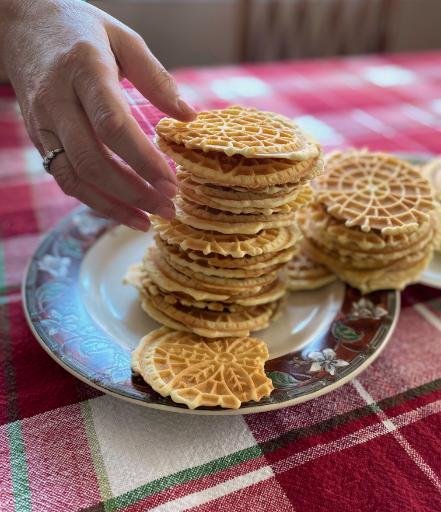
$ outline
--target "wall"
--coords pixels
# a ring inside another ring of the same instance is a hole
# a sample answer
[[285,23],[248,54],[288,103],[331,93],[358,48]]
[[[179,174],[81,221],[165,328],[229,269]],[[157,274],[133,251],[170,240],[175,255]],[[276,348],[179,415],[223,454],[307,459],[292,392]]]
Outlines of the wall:
[[226,63],[237,60],[238,36],[237,2],[232,0],[97,0],[90,2],[130,26],[144,37],[150,48],[166,67],[171,68],[189,65],[204,65]]
[[[240,0],[92,0],[91,3],[105,10],[133,28],[142,35],[158,58],[169,68],[193,65],[214,65],[238,61],[240,54]],[[388,51],[421,50],[431,48],[441,48],[441,0],[393,0],[396,10],[388,40]],[[321,3],[341,0],[308,0],[312,2]],[[278,0],[288,2],[295,2],[298,0]],[[324,40],[323,48],[329,47]],[[266,0],[251,0],[258,3]],[[350,2],[367,0],[345,0]],[[322,42],[318,41],[319,49]]]

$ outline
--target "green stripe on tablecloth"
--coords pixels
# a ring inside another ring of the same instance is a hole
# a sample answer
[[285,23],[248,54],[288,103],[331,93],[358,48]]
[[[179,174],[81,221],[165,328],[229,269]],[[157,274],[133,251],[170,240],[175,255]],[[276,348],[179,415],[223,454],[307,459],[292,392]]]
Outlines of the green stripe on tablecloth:
[[114,512],[133,504],[147,497],[186,482],[207,476],[241,463],[258,457],[281,448],[293,441],[329,431],[339,426],[368,415],[376,414],[374,409],[380,407],[384,410],[406,402],[410,400],[441,389],[441,378],[376,402],[375,407],[370,404],[303,428],[296,428],[268,441],[260,443],[260,444],[212,461],[206,464],[185,470],[151,482],[119,496],[112,498],[104,504],[106,512]]
[[327,419],[304,428],[297,428],[287,431],[279,436],[259,444],[264,453],[269,453],[281,448],[292,442],[312,436],[325,433],[339,426],[346,424],[351,421],[359,419],[377,412],[378,409],[386,410],[397,405],[431,392],[441,389],[441,378],[433,381],[381,400],[373,404],[363,406],[345,413]]
[[112,494],[107,474],[103,460],[100,445],[96,433],[90,404],[88,400],[81,403],[81,411],[83,416],[86,432],[94,466],[98,481],[101,498],[105,503],[112,498]]
[[382,409],[385,410],[391,407],[402,404],[409,400],[422,396],[431,392],[437,391],[441,389],[441,378],[424,384],[414,388],[410,388],[407,390],[396,395],[377,401],[378,406]]
[[105,503],[105,507],[106,511],[113,512],[137,502],[142,499],[172,487],[207,476],[241,463],[259,457],[262,453],[258,445],[241,450],[233,454],[217,459],[205,464],[184,470],[169,476],[163,477],[135,489],[112,499]]
[[15,512],[24,512],[31,511],[31,501],[25,452],[25,446],[23,440],[20,421],[16,421],[7,425],[7,429],[9,440],[11,467],[11,474],[14,498],[15,508]]

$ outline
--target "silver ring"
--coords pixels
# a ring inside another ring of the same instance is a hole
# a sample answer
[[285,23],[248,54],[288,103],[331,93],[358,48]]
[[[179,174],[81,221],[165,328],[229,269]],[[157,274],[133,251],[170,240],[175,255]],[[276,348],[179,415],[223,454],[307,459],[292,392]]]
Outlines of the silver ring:
[[58,154],[65,152],[64,148],[60,147],[62,148],[57,148],[46,153],[43,159],[43,166],[46,172],[50,173],[50,166],[52,162]]

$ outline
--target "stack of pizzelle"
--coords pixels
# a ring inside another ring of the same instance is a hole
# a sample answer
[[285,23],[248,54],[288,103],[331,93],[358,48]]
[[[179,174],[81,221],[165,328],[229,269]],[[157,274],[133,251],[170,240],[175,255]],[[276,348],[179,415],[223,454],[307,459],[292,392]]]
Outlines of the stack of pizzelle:
[[331,283],[337,280],[337,276],[325,266],[318,262],[311,259],[308,255],[303,243],[301,243],[298,251],[288,263],[284,272],[288,291],[302,291],[315,290]]
[[428,182],[417,169],[408,163],[388,154],[355,151],[335,152],[326,159],[326,174],[315,181],[316,194],[313,201],[297,215],[297,220],[304,237],[304,249],[311,259],[325,266],[342,280],[365,293],[381,289],[395,289],[400,290],[417,279],[431,259],[437,228],[432,191]]
[[422,167],[422,174],[429,182],[431,184],[435,202],[436,217],[439,227],[437,235],[434,241],[434,248],[436,252],[441,252],[441,156],[428,163]]
[[[301,234],[294,220],[296,212],[313,197],[309,181],[323,172],[323,161],[319,146],[303,134],[291,120],[271,113],[238,107],[231,107],[227,109],[201,112],[193,122],[185,123],[167,118],[161,120],[156,127],[158,147],[176,163],[179,193],[176,199],[176,217],[172,222],[152,215],[156,245],[148,250],[141,263],[130,268],[126,279],[139,289],[143,309],[153,318],[168,328],[168,335],[145,337],[134,357],[133,368],[157,391],[191,407],[216,404],[225,407],[239,407],[241,402],[251,399],[258,400],[272,391],[271,381],[262,372],[268,353],[264,343],[249,337],[250,333],[268,327],[286,290],[286,284],[279,276],[280,271],[296,253]],[[204,360],[210,360],[215,373],[220,371],[220,361],[232,357],[215,355],[231,346],[257,346],[260,354],[246,371],[248,377],[239,378],[244,387],[235,399],[221,400],[192,389],[198,379],[185,381],[192,391],[179,392],[159,383],[151,354],[144,366],[138,363],[139,355],[161,349],[161,339],[174,339],[173,352],[178,358],[180,342],[184,352],[198,351],[198,346],[217,349],[205,351]],[[259,387],[254,386],[251,376],[259,367]],[[260,382],[263,374],[266,384]]]

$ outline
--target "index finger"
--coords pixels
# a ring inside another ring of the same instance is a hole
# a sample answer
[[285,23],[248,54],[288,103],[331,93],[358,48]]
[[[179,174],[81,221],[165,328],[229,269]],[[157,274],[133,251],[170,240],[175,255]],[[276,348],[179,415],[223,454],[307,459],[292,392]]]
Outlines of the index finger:
[[75,84],[75,90],[89,120],[98,138],[108,147],[125,161],[141,176],[145,179],[157,190],[168,197],[173,197],[177,190],[177,181],[173,172],[162,155],[142,130],[132,115],[123,94],[115,71],[106,66],[95,71],[94,75],[87,80],[82,80]]

